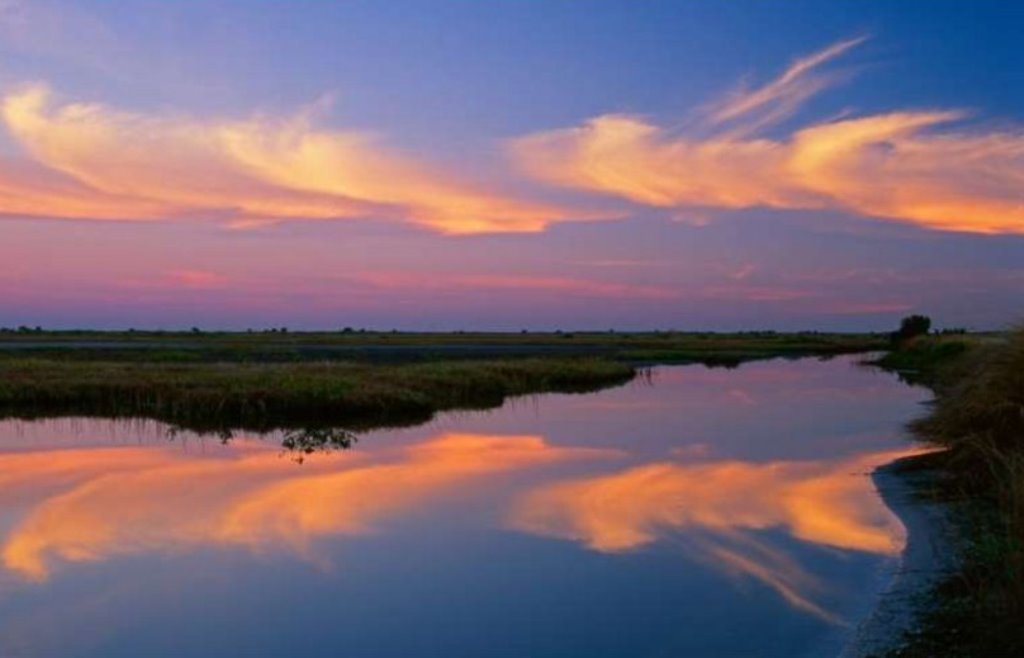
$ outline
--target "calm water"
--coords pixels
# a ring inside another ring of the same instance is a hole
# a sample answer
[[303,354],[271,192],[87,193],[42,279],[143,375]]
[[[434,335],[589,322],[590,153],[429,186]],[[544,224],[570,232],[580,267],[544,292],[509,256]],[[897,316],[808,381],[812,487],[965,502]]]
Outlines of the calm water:
[[450,414],[418,428],[367,433],[352,450],[310,456],[300,464],[272,438],[239,437],[225,447],[215,439],[180,435],[169,441],[160,425],[74,419],[0,423],[0,657],[229,656],[435,656],[650,657],[739,655],[790,656],[835,654],[855,622],[868,611],[903,544],[903,528],[878,499],[867,474],[873,467],[914,450],[900,431],[925,395],[885,375],[839,360],[754,363],[730,371],[671,366],[654,370],[653,380],[590,395],[550,395],[517,400],[494,412]]

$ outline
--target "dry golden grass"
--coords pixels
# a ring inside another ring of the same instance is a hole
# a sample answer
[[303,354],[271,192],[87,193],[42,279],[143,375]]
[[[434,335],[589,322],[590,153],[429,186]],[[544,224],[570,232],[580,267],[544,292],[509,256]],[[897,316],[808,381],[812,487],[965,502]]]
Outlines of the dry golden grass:
[[[933,610],[925,617],[924,632],[896,655],[913,656],[983,656],[1024,655],[1024,537],[1024,329],[1012,332],[1003,339],[977,344],[928,376],[937,391],[932,413],[912,426],[924,439],[948,448],[941,462],[943,496],[959,501],[963,512],[956,517],[964,539],[961,568],[936,589]],[[934,346],[923,349],[937,355]]]

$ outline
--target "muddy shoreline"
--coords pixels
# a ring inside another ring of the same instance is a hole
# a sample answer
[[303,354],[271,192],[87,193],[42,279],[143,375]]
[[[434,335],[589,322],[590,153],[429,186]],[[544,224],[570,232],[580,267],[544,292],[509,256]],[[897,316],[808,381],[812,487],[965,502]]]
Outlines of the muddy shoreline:
[[927,499],[922,493],[933,488],[939,475],[935,470],[915,468],[920,456],[902,458],[877,468],[871,475],[879,494],[887,506],[902,521],[907,533],[906,545],[895,566],[888,584],[879,596],[873,611],[857,626],[850,641],[841,653],[842,658],[863,658],[886,655],[898,649],[908,636],[915,632],[920,614],[929,604],[927,597],[929,591],[940,579],[952,571],[956,564],[956,533],[951,517],[953,511],[949,504]]

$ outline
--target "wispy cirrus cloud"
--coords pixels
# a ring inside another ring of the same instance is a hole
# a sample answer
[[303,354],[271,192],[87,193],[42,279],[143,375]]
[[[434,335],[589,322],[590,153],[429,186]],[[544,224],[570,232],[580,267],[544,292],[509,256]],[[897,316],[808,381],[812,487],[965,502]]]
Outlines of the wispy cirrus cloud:
[[763,86],[752,88],[742,85],[721,100],[711,104],[708,108],[708,121],[715,125],[734,120],[748,119],[747,129],[771,123],[790,115],[798,109],[802,103],[838,81],[841,76],[834,72],[821,72],[822,65],[838,57],[866,40],[866,35],[838,42],[818,52],[797,59],[778,77]]
[[509,151],[525,173],[546,183],[618,196],[639,204],[658,207],[836,209],[866,216],[896,220],[936,229],[982,233],[1024,233],[1024,131],[1013,129],[964,129],[955,126],[969,114],[958,110],[893,111],[808,124],[778,139],[760,135],[761,128],[791,114],[803,102],[839,78],[819,69],[861,43],[864,37],[842,41],[793,63],[780,77],[758,88],[740,90],[709,106],[700,130],[679,133],[633,115],[609,114],[593,118],[578,126],[537,133],[510,141]]
[[13,170],[0,179],[0,214],[100,219],[162,219],[178,217],[220,218],[236,224],[293,219],[327,219],[381,217],[413,222],[446,233],[541,231],[550,222],[568,219],[567,210],[495,191],[392,150],[371,134],[320,129],[314,122],[315,109],[282,118],[256,116],[241,120],[208,120],[180,115],[124,111],[97,103],[61,103],[46,85],[33,84],[4,96],[0,115],[10,135],[33,160],[6,165]]

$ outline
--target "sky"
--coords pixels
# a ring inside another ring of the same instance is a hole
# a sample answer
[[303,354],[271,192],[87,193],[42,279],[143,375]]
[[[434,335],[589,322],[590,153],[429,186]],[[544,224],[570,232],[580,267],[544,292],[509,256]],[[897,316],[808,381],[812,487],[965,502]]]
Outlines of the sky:
[[944,327],[1001,328],[1024,318],[1024,58],[1018,45],[1024,5],[1014,2],[937,0],[804,2],[630,1],[353,1],[65,2],[0,0],[0,324],[65,328],[365,328],[421,330],[485,329],[876,330],[892,328],[903,315],[921,311]]

